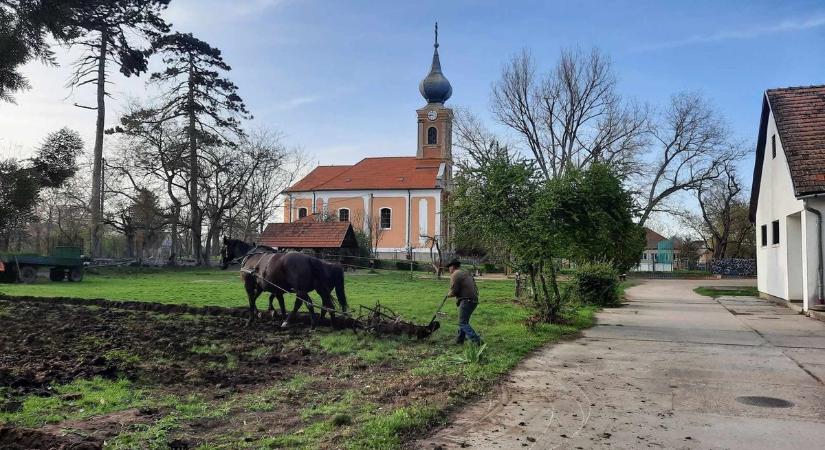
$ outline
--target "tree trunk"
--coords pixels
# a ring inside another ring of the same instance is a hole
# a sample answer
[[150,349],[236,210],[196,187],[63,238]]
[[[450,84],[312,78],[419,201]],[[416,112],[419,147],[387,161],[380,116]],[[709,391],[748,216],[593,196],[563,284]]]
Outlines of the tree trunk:
[[538,307],[540,306],[538,299],[538,290],[536,284],[536,273],[535,266],[531,263],[528,267],[533,299],[534,304]]
[[172,211],[171,226],[171,230],[170,237],[171,241],[170,256],[167,264],[173,266],[177,266],[177,261],[179,244],[178,227],[180,220],[180,209],[178,206],[174,206]]
[[219,246],[219,240],[217,235],[219,234],[219,227],[211,225],[214,223],[211,217],[209,219],[210,226],[207,228],[207,232],[205,248],[203,252],[204,258],[203,265],[207,266],[211,265],[211,255],[213,247]]
[[108,39],[106,30],[101,32],[100,52],[98,56],[97,85],[97,118],[94,149],[92,181],[92,192],[90,209],[91,213],[91,222],[90,226],[91,236],[91,251],[92,257],[102,257],[102,224],[103,220],[102,201],[102,173],[103,143],[105,120],[105,70]]
[[[550,314],[550,319],[553,323],[557,320],[557,316],[560,309],[561,303],[561,296],[557,280],[557,275],[555,265],[552,259],[550,261],[550,281],[553,292],[554,297],[553,301],[553,305]],[[543,275],[542,277],[542,282],[544,282]]]
[[194,94],[194,70],[190,54],[190,61],[188,83],[188,117],[189,121],[188,126],[189,150],[190,186],[190,193],[189,191],[191,221],[190,225],[192,236],[192,250],[196,265],[202,265],[206,263],[202,250],[202,223],[201,212],[198,205],[198,183],[199,173],[196,136],[196,126]]
[[132,230],[128,230],[125,232],[126,240],[126,258],[134,258],[135,252],[134,253],[135,245],[135,232]]

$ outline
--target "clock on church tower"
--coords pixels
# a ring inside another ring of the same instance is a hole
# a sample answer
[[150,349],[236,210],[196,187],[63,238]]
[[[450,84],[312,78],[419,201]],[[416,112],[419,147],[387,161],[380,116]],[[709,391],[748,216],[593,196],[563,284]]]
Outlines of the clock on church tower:
[[421,159],[440,159],[452,162],[451,145],[453,112],[450,108],[444,107],[444,103],[449,99],[452,93],[452,88],[449,82],[442,72],[438,49],[438,33],[436,24],[436,29],[433,58],[430,73],[420,82],[419,91],[428,104],[417,111],[418,119],[418,144],[417,157]]

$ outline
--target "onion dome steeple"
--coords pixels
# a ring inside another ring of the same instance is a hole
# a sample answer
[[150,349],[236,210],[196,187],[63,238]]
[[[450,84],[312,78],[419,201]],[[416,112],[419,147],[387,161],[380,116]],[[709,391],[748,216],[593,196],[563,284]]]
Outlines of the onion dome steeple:
[[436,21],[435,28],[435,34],[434,51],[431,69],[428,75],[420,82],[419,89],[420,93],[428,103],[437,103],[442,104],[449,99],[452,93],[452,88],[449,82],[442,72],[438,51],[438,25]]

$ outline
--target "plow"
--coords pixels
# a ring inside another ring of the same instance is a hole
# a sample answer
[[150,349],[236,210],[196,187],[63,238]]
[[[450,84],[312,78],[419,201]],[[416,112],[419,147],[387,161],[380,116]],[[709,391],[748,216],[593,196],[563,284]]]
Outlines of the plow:
[[[418,339],[425,339],[440,328],[440,322],[435,319],[442,314],[439,309],[435,314],[430,322],[426,324],[417,324],[404,318],[393,310],[377,302],[374,306],[358,305],[357,314],[348,314],[344,315],[338,310],[334,319],[328,316],[323,318],[316,316],[316,325],[339,330],[350,329],[356,332],[364,332],[378,337],[387,336],[403,336],[414,337]],[[291,319],[290,327],[311,327],[311,318],[309,313],[299,312]],[[327,309],[316,305],[315,308]],[[274,317],[274,310],[269,313]],[[264,316],[260,312],[259,317]],[[243,310],[245,315],[247,310]]]

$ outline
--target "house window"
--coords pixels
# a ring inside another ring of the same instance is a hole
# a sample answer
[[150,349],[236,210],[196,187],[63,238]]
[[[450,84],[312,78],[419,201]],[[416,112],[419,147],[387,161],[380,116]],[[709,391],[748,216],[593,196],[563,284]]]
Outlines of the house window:
[[772,222],[772,244],[776,245],[780,243],[780,238],[779,233],[780,229],[779,225],[779,221],[777,220]]
[[767,225],[762,225],[761,228],[761,246],[763,247],[767,246],[768,242],[767,229]]
[[380,208],[380,229],[391,229],[391,219],[392,213],[390,208]]
[[437,143],[437,129],[434,127],[430,127],[428,128],[427,137],[427,144],[430,145],[436,145]]
[[349,222],[350,210],[346,208],[342,208],[338,210],[338,215],[339,221],[344,222]]
[[303,207],[298,209],[298,218],[299,220],[305,218],[307,215],[307,208],[303,208]]
[[774,133],[771,138],[772,154],[772,158],[775,158],[776,156],[776,136]]

